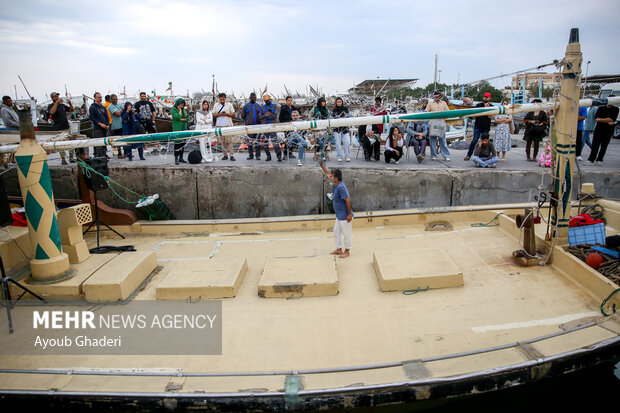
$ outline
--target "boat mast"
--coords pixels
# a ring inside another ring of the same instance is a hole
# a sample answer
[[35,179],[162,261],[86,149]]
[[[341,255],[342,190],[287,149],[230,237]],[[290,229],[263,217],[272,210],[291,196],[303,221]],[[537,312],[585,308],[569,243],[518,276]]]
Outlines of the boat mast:
[[573,188],[573,176],[575,157],[577,126],[577,113],[579,106],[579,99],[582,56],[579,40],[579,28],[573,28],[570,33],[569,42],[567,46],[563,64],[559,104],[556,114],[555,132],[552,143],[555,147],[554,155],[555,159],[553,174],[554,178],[552,200],[553,198],[551,224],[555,226],[555,231],[552,235],[561,243],[567,242],[570,216],[571,195]]
[[437,54],[435,54],[434,59],[435,59],[434,70],[434,90],[438,89],[437,88],[438,76],[438,61],[439,55]]

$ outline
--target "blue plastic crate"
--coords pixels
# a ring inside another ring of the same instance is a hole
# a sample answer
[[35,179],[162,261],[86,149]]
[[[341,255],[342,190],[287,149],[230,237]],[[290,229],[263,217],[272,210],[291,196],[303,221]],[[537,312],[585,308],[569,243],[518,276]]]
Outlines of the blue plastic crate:
[[598,244],[605,245],[606,234],[605,229],[605,223],[600,223],[591,225],[569,228],[568,235],[568,239],[569,245],[590,244]]

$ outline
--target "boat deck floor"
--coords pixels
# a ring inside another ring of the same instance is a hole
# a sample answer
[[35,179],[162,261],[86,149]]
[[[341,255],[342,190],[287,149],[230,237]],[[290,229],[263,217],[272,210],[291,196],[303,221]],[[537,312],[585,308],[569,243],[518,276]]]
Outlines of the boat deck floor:
[[[618,318],[604,318],[600,311],[600,285],[610,285],[584,265],[557,251],[552,265],[524,267],[515,264],[511,252],[521,248],[511,215],[520,211],[506,211],[498,219],[500,226],[478,226],[491,220],[500,210],[375,217],[362,214],[354,219],[353,244],[350,258],[342,259],[329,254],[334,248],[331,221],[308,221],[305,229],[264,230],[265,225],[230,223],[209,224],[209,231],[195,230],[192,225],[161,226],[144,224],[127,231],[125,240],[109,237],[102,239],[105,245],[134,245],[138,251],[155,251],[158,269],[133,300],[156,300],[158,287],[175,269],[199,260],[217,259],[234,264],[241,256],[247,260],[247,272],[234,297],[222,299],[223,326],[222,355],[129,356],[23,355],[0,356],[1,369],[64,369],[102,371],[170,371],[170,376],[103,376],[0,373],[0,389],[106,392],[165,392],[175,380],[179,392],[280,392],[285,389],[287,372],[299,371],[303,390],[339,388],[455,376],[522,363],[540,357],[549,357],[619,337]],[[323,256],[337,271],[338,295],[265,298],[258,295],[259,284],[267,262],[277,258],[299,259],[301,273],[306,259]],[[442,250],[462,272],[463,286],[415,291],[381,291],[373,261],[375,252],[391,252],[402,258],[403,265],[412,265],[410,256],[421,257],[419,266],[443,257]],[[175,377],[175,372],[198,373],[280,372],[262,376]],[[304,370],[387,364],[382,368],[302,374]],[[445,231],[425,231],[427,224],[436,219],[448,220],[453,229]],[[87,241],[91,247],[95,240],[90,236]],[[490,347],[498,350],[476,352]]]

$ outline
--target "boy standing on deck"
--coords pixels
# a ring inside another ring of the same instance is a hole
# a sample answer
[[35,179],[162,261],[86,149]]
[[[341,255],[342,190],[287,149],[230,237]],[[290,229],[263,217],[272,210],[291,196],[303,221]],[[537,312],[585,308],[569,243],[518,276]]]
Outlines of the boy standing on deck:
[[333,204],[336,216],[336,220],[333,229],[336,248],[331,254],[340,256],[338,258],[346,258],[350,255],[350,251],[352,244],[352,224],[353,214],[350,197],[347,189],[342,179],[342,171],[339,169],[334,169],[331,173],[324,165],[324,159],[321,158],[320,165],[324,173],[332,183],[333,187]]

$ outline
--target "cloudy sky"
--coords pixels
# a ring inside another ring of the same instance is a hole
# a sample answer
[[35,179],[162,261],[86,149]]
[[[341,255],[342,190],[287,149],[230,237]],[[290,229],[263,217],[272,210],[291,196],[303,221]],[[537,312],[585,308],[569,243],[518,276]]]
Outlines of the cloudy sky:
[[[0,55],[3,63],[0,78],[0,93],[14,95],[14,84],[20,97],[26,95],[17,75],[22,77],[31,93],[39,99],[54,90],[64,94],[64,84],[72,94],[100,92],[117,94],[125,86],[129,95],[139,90],[163,92],[171,80],[175,92],[210,91],[214,74],[220,91],[234,92],[238,95],[267,87],[271,93],[284,93],[284,84],[292,91],[304,92],[307,84],[319,85],[328,93],[342,92],[365,79],[386,78],[419,78],[421,86],[433,81],[435,53],[439,54],[441,81],[451,83],[471,81],[532,67],[563,57],[571,26],[579,27],[584,61],[590,60],[589,75],[620,73],[620,64],[616,44],[620,36],[620,1],[528,0],[514,2],[397,0],[365,1],[311,0],[213,1],[205,0],[75,1],[22,0],[3,1],[0,10]],[[497,86],[508,85],[509,78],[493,82]]]

